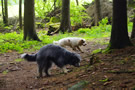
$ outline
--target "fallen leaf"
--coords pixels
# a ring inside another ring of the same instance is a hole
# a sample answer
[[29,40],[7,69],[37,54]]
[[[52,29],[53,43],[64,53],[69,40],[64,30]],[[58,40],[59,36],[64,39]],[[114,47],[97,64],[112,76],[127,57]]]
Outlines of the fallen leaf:
[[112,81],[108,81],[110,82],[105,82],[103,85],[105,86],[112,83]]

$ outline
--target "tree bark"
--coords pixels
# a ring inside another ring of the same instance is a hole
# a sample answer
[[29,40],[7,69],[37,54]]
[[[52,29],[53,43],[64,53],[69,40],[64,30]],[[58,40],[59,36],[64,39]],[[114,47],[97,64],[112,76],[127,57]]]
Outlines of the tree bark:
[[5,0],[3,0],[5,1],[1,0],[2,9],[3,21],[3,22],[7,27],[8,23],[8,5],[7,2],[9,1]]
[[70,0],[62,0],[62,17],[60,26],[59,31],[62,31],[63,33],[67,31],[67,32],[71,32],[72,31],[71,27],[70,16]]
[[101,9],[100,0],[95,0],[95,6],[94,4],[95,10],[94,16],[95,20],[95,25],[97,26],[99,21],[101,20]]
[[19,0],[19,26],[21,30],[22,28],[22,0]]
[[79,1],[77,0],[76,1],[77,7],[79,5]]
[[4,0],[4,5],[5,3],[4,7],[5,5],[5,23],[6,27],[8,24],[8,0]]
[[113,21],[112,26],[111,37],[109,47],[111,49],[118,49],[123,48],[127,46],[131,46],[132,44],[129,39],[128,35],[127,24],[127,1],[125,0],[113,0]]
[[1,0],[2,12],[3,19],[3,23],[5,23],[5,14],[4,11],[5,13],[4,8],[4,4],[3,0]]
[[25,0],[24,3],[24,40],[35,40],[40,41],[40,40],[37,35],[36,33],[35,24],[35,13],[34,4],[34,0]]

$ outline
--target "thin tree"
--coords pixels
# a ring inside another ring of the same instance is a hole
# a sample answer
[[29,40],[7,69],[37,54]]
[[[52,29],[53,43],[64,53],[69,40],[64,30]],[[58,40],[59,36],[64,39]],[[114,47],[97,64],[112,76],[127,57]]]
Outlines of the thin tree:
[[54,0],[54,5],[53,3],[54,9],[55,11],[56,8],[56,4],[57,0]]
[[111,49],[118,49],[123,48],[127,46],[131,46],[132,44],[129,39],[128,35],[127,22],[127,0],[113,0],[113,21],[112,26],[111,37],[109,47]]
[[3,19],[3,23],[6,25],[8,25],[8,0],[3,0],[5,1],[1,0],[2,10]]
[[62,0],[62,10],[61,14],[62,12],[62,17],[60,26],[58,30],[58,31],[62,31],[63,33],[67,31],[67,32],[71,32],[72,31],[70,19],[70,0]]
[[35,24],[35,13],[34,4],[34,0],[25,0],[24,3],[24,40],[32,40],[30,39],[35,40],[40,41],[40,40],[37,35],[36,33]]
[[22,0],[19,0],[19,26],[21,30],[22,28]]
[[95,0],[94,5],[95,12],[94,13],[94,17],[95,25],[97,26],[99,21],[101,20],[101,9],[100,0]]
[[8,25],[8,0],[4,0],[5,12],[5,20],[6,20],[5,24]]
[[76,1],[77,7],[79,5],[79,1],[77,0]]

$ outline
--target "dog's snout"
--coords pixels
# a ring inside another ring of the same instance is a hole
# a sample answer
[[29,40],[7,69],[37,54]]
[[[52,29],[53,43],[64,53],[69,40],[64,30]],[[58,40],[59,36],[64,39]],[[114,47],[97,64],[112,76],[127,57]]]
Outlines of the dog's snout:
[[88,44],[84,43],[83,42],[83,46],[86,46]]

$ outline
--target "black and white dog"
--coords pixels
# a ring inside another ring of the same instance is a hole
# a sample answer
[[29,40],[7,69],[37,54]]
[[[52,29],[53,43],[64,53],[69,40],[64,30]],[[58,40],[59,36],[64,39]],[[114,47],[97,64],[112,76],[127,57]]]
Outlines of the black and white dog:
[[53,63],[64,70],[64,72],[67,72],[67,70],[64,66],[68,64],[71,65],[76,66],[74,67],[79,67],[80,65],[81,58],[79,54],[73,53],[57,45],[49,44],[47,45],[42,47],[37,53],[32,55],[26,54],[26,53],[21,55],[21,58],[23,58],[27,60],[28,61],[36,61],[38,65],[39,77],[40,77],[44,76],[42,74],[43,69],[46,74],[46,76],[49,76],[48,70],[49,70],[50,67],[51,69],[52,63]]

